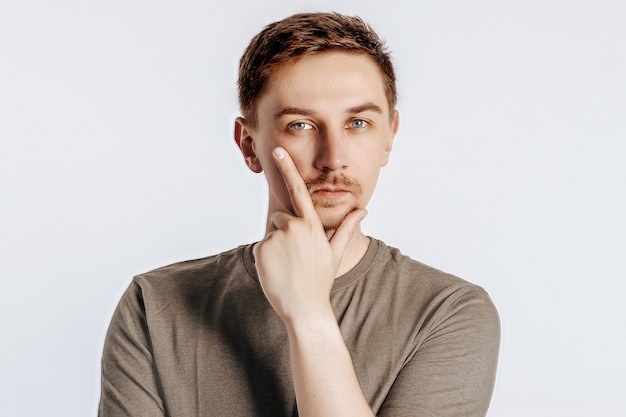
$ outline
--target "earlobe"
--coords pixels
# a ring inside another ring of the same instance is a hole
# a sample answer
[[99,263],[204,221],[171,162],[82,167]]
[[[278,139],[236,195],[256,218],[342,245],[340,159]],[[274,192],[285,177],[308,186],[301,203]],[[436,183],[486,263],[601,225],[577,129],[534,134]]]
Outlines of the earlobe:
[[245,119],[239,117],[235,120],[234,131],[234,138],[236,143],[240,150],[249,169],[256,173],[259,173],[263,171],[261,164],[255,150],[254,144],[254,140],[248,127],[247,127]]

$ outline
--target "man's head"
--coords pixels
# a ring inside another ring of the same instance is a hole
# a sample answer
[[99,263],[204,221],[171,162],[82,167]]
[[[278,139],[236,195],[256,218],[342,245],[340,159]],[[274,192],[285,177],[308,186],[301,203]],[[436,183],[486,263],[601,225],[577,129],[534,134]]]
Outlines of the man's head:
[[269,187],[269,214],[279,211],[294,212],[288,190],[271,154],[276,147],[282,147],[288,152],[309,189],[312,201],[326,230],[336,230],[348,213],[358,208],[365,208],[375,188],[380,168],[386,164],[398,126],[398,114],[396,110],[395,78],[389,57],[377,35],[359,19],[333,14],[311,14],[294,16],[268,26],[254,39],[241,60],[240,79],[243,118],[238,118],[235,124],[235,139],[249,168],[255,172],[265,172]]
[[384,43],[369,25],[358,17],[345,16],[337,13],[307,13],[294,15],[266,26],[250,43],[240,60],[238,81],[240,106],[243,116],[249,125],[254,126],[257,121],[256,107],[268,81],[275,69],[286,63],[293,63],[307,56],[324,52],[337,51],[369,55],[378,66],[382,75],[387,99],[390,111],[396,107],[397,98],[395,73],[389,54]]

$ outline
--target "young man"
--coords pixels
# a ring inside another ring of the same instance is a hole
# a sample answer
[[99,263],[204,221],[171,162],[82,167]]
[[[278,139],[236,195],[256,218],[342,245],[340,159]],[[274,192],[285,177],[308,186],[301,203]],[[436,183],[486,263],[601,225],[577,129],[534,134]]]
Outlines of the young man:
[[234,137],[250,170],[265,173],[270,188],[266,235],[262,241],[211,257],[171,265],[136,277],[116,309],[106,340],[102,364],[102,392],[99,416],[449,416],[468,417],[485,415],[493,387],[499,345],[499,323],[496,311],[484,289],[419,263],[365,234],[359,228],[382,166],[387,163],[399,122],[393,66],[381,40],[361,19],[333,14],[300,14],[269,25],[254,38],[241,59],[239,82],[242,117],[236,119]]

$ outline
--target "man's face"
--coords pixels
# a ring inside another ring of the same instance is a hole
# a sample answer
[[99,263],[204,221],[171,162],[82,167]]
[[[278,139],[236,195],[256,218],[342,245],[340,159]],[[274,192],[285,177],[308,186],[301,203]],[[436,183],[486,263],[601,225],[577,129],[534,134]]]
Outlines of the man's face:
[[[398,124],[397,111],[391,114],[385,93],[382,75],[376,63],[367,55],[330,52],[303,58],[296,63],[284,64],[274,71],[257,105],[257,127],[244,126],[245,138],[236,138],[251,169],[255,171],[264,170],[269,184],[269,213],[279,210],[293,212],[293,207],[284,182],[272,158],[272,150],[278,146],[284,147],[293,159],[310,192],[312,200],[324,227],[328,230],[336,229],[346,215],[356,208],[365,208],[375,188],[380,169],[387,163]],[[241,145],[241,140],[249,140],[249,153]]]

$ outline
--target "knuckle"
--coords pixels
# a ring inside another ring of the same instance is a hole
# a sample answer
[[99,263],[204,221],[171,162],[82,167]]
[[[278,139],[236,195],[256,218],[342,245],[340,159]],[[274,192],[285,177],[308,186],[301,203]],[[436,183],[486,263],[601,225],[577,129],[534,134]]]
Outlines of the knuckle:
[[309,193],[305,183],[301,181],[297,182],[289,185],[289,192],[293,195],[297,195],[305,192]]

